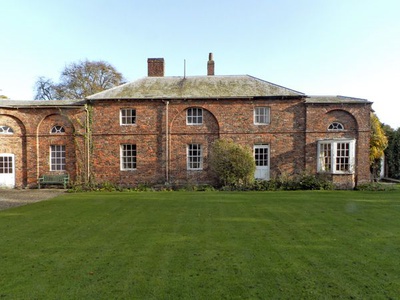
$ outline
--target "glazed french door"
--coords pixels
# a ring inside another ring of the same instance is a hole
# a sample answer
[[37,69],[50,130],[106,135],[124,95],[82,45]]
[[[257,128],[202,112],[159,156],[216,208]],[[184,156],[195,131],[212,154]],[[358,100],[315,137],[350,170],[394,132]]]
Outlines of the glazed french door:
[[0,153],[0,188],[14,188],[15,186],[15,164],[14,155],[12,154],[4,153]]
[[270,178],[270,174],[269,153],[269,145],[265,145],[263,144],[261,145],[254,145],[254,156],[256,165],[255,178],[258,179],[265,180],[269,180]]

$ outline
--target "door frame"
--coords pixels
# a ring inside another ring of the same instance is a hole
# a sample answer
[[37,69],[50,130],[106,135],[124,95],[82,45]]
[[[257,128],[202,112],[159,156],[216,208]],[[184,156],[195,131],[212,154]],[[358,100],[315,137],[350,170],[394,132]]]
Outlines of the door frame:
[[11,167],[12,173],[0,173],[0,188],[14,188],[15,186],[16,179],[15,170],[15,155],[11,153],[0,153],[0,157],[11,157],[12,166]]
[[[270,178],[270,145],[268,144],[255,144],[253,147],[253,152],[254,158],[256,162],[256,168],[254,176],[256,179],[265,180],[269,180]],[[255,156],[256,154],[256,149],[267,149],[267,164],[262,166],[257,166],[257,161]],[[263,173],[263,176],[259,176],[260,173]]]

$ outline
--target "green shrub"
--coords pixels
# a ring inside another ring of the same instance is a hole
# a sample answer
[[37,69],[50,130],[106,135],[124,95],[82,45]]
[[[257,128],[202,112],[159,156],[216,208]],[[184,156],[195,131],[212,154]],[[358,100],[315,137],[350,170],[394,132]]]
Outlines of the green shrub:
[[331,190],[334,188],[333,184],[329,178],[322,174],[320,174],[314,175],[305,173],[299,176],[298,176],[297,180],[299,185],[299,189],[302,190]]
[[211,148],[210,155],[210,167],[218,180],[220,185],[232,188],[239,188],[250,184],[254,181],[255,163],[252,151],[250,148],[226,140],[220,139],[214,142]]
[[[219,190],[226,191],[271,191],[284,190],[288,191],[293,190],[333,190],[333,185],[327,176],[320,174],[315,175],[307,173],[291,176],[286,174],[282,174],[267,181],[263,180],[253,180],[254,172],[252,168],[249,168],[252,172],[246,175],[244,179],[230,174],[223,183],[222,181]],[[111,192],[115,191],[126,192],[164,191],[215,191],[216,187],[205,184],[191,184],[172,186],[168,184],[152,186],[148,184],[140,184],[130,187],[125,187],[109,182],[105,182],[100,184],[74,184],[69,190],[69,192],[102,191],[106,191]],[[390,185],[372,183],[371,184],[361,185],[357,188],[360,190],[387,190],[394,187]],[[234,169],[231,165],[229,168]],[[237,174],[244,174],[239,172]]]
[[82,192],[90,192],[97,191],[102,192],[100,191],[113,192],[117,191],[122,192],[135,192],[150,191],[154,190],[153,188],[146,184],[139,184],[135,186],[124,186],[116,184],[109,182],[102,182],[104,183],[90,184],[73,184],[69,190],[67,191],[71,193]]
[[205,184],[200,184],[198,185],[187,185],[182,187],[177,190],[179,191],[214,191],[216,190],[213,186]]
[[326,176],[319,174],[316,175],[312,174],[305,173],[299,175],[291,176],[284,174],[273,178],[268,181],[259,180],[255,180],[252,185],[247,189],[257,191],[269,191],[284,190],[288,191],[293,190],[332,190],[333,186],[332,182]]
[[271,188],[271,181],[261,180],[256,180],[253,182],[252,189],[252,190],[257,191],[264,191],[273,190],[275,189]]

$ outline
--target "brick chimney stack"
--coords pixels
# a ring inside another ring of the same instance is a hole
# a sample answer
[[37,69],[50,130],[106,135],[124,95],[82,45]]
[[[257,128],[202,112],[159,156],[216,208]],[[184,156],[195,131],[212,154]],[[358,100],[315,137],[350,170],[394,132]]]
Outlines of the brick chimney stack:
[[214,76],[215,74],[215,63],[213,59],[213,53],[209,53],[209,59],[207,65],[207,75],[210,76]]
[[148,58],[148,77],[163,77],[164,75],[164,58]]

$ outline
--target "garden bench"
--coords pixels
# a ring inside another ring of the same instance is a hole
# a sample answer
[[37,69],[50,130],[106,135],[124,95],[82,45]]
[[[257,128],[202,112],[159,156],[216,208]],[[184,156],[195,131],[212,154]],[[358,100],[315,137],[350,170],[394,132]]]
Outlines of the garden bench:
[[64,189],[66,189],[67,185],[69,182],[69,174],[52,174],[50,175],[42,175],[38,180],[38,187],[40,190],[42,184],[43,185],[48,184],[57,185],[63,185]]

